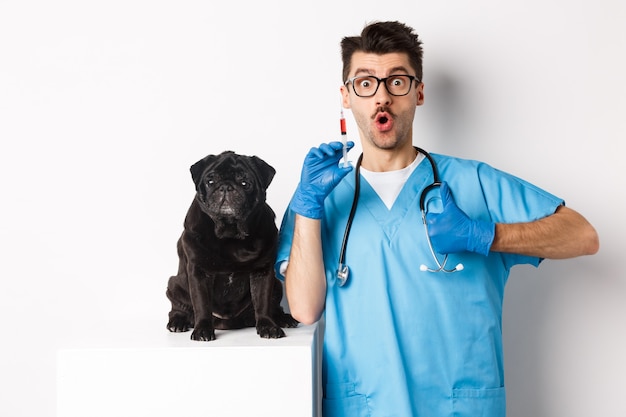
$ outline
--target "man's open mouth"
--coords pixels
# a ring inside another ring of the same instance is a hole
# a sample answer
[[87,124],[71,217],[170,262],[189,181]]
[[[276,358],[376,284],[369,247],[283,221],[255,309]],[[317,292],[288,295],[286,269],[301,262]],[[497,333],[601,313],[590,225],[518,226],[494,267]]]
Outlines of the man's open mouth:
[[375,123],[377,128],[381,131],[386,131],[391,129],[393,125],[393,121],[391,115],[387,112],[378,112],[375,118]]

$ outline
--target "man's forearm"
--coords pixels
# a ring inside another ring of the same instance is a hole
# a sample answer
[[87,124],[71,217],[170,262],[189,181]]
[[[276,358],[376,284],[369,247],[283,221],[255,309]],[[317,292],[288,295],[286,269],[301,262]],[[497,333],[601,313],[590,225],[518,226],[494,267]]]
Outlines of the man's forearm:
[[584,217],[577,212],[564,206],[560,206],[554,214],[534,222],[509,224],[496,224],[495,237],[490,251],[513,253],[551,259],[562,259],[594,254],[598,251],[599,245],[598,235],[593,227]]
[[320,318],[324,308],[326,288],[326,282],[323,261],[321,239],[321,221],[296,215],[293,240],[288,265],[285,274],[285,287],[291,315],[303,324],[312,324]]

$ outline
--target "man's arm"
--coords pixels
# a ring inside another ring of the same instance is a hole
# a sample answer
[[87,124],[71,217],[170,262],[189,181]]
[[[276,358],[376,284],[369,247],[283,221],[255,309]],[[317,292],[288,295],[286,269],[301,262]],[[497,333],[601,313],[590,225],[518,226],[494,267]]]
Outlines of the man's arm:
[[595,254],[599,248],[599,239],[595,229],[584,217],[574,210],[564,206],[559,206],[554,214],[532,222],[508,224],[495,224],[495,235],[490,251],[513,253],[550,259],[562,259]]
[[534,221],[522,223],[497,223],[470,219],[455,203],[447,184],[443,182],[441,186],[443,209],[441,213],[427,213],[428,231],[434,247],[441,254],[468,251],[488,255],[490,251],[510,253],[552,259],[562,259],[597,253],[599,246],[599,241],[596,231],[584,217],[575,211],[562,205],[558,207],[553,214]]
[[290,312],[295,319],[304,324],[313,324],[321,317],[325,304],[326,282],[322,255],[321,234],[321,220],[313,219],[296,214],[293,238],[289,261],[285,275],[285,281],[286,295],[289,302]]
[[[317,148],[311,148],[304,160],[300,182],[290,203],[290,208],[295,214],[294,228],[288,265],[285,274],[286,293],[291,315],[303,324],[312,324],[321,317],[325,303],[326,285],[321,242],[321,220],[324,210],[324,200],[343,178],[352,170],[351,166],[340,168],[338,164],[343,155],[343,143],[335,141],[327,144],[322,144]],[[349,150],[355,145],[350,140],[347,144]]]

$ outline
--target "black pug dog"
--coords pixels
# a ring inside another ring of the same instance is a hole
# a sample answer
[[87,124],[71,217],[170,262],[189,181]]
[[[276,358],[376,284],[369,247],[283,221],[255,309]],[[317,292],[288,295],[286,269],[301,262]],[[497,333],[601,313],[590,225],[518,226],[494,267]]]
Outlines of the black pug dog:
[[167,326],[171,332],[184,332],[193,327],[191,340],[210,341],[215,339],[214,329],[235,329],[254,326],[262,338],[278,338],[286,336],[281,327],[296,327],[299,323],[283,310],[280,304],[283,292],[281,283],[276,279],[273,266],[276,258],[278,232],[275,222],[275,214],[266,202],[266,191],[275,174],[275,169],[258,157],[239,155],[229,150],[219,155],[209,155],[189,168],[196,187],[196,195],[187,213],[184,223],[184,230],[177,244],[179,263],[178,273],[170,278],[166,294],[172,305]]

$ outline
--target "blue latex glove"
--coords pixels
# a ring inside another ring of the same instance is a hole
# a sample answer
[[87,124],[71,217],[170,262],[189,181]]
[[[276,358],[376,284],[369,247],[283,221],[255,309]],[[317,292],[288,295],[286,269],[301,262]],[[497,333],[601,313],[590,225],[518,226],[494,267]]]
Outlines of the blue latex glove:
[[487,256],[495,236],[495,223],[486,221],[471,220],[455,203],[449,187],[445,181],[440,187],[443,209],[442,213],[427,213],[426,218],[430,238],[433,246],[436,251],[441,254],[455,253],[467,251],[478,253]]
[[[352,166],[343,167],[338,164],[343,155],[342,149],[344,145],[340,142],[336,141],[320,145],[319,148],[311,148],[304,160],[302,169],[300,182],[290,203],[290,207],[294,212],[306,217],[316,219],[321,219],[324,209],[324,200],[341,180],[353,169]],[[354,142],[348,140],[347,144],[348,150],[352,149]]]

